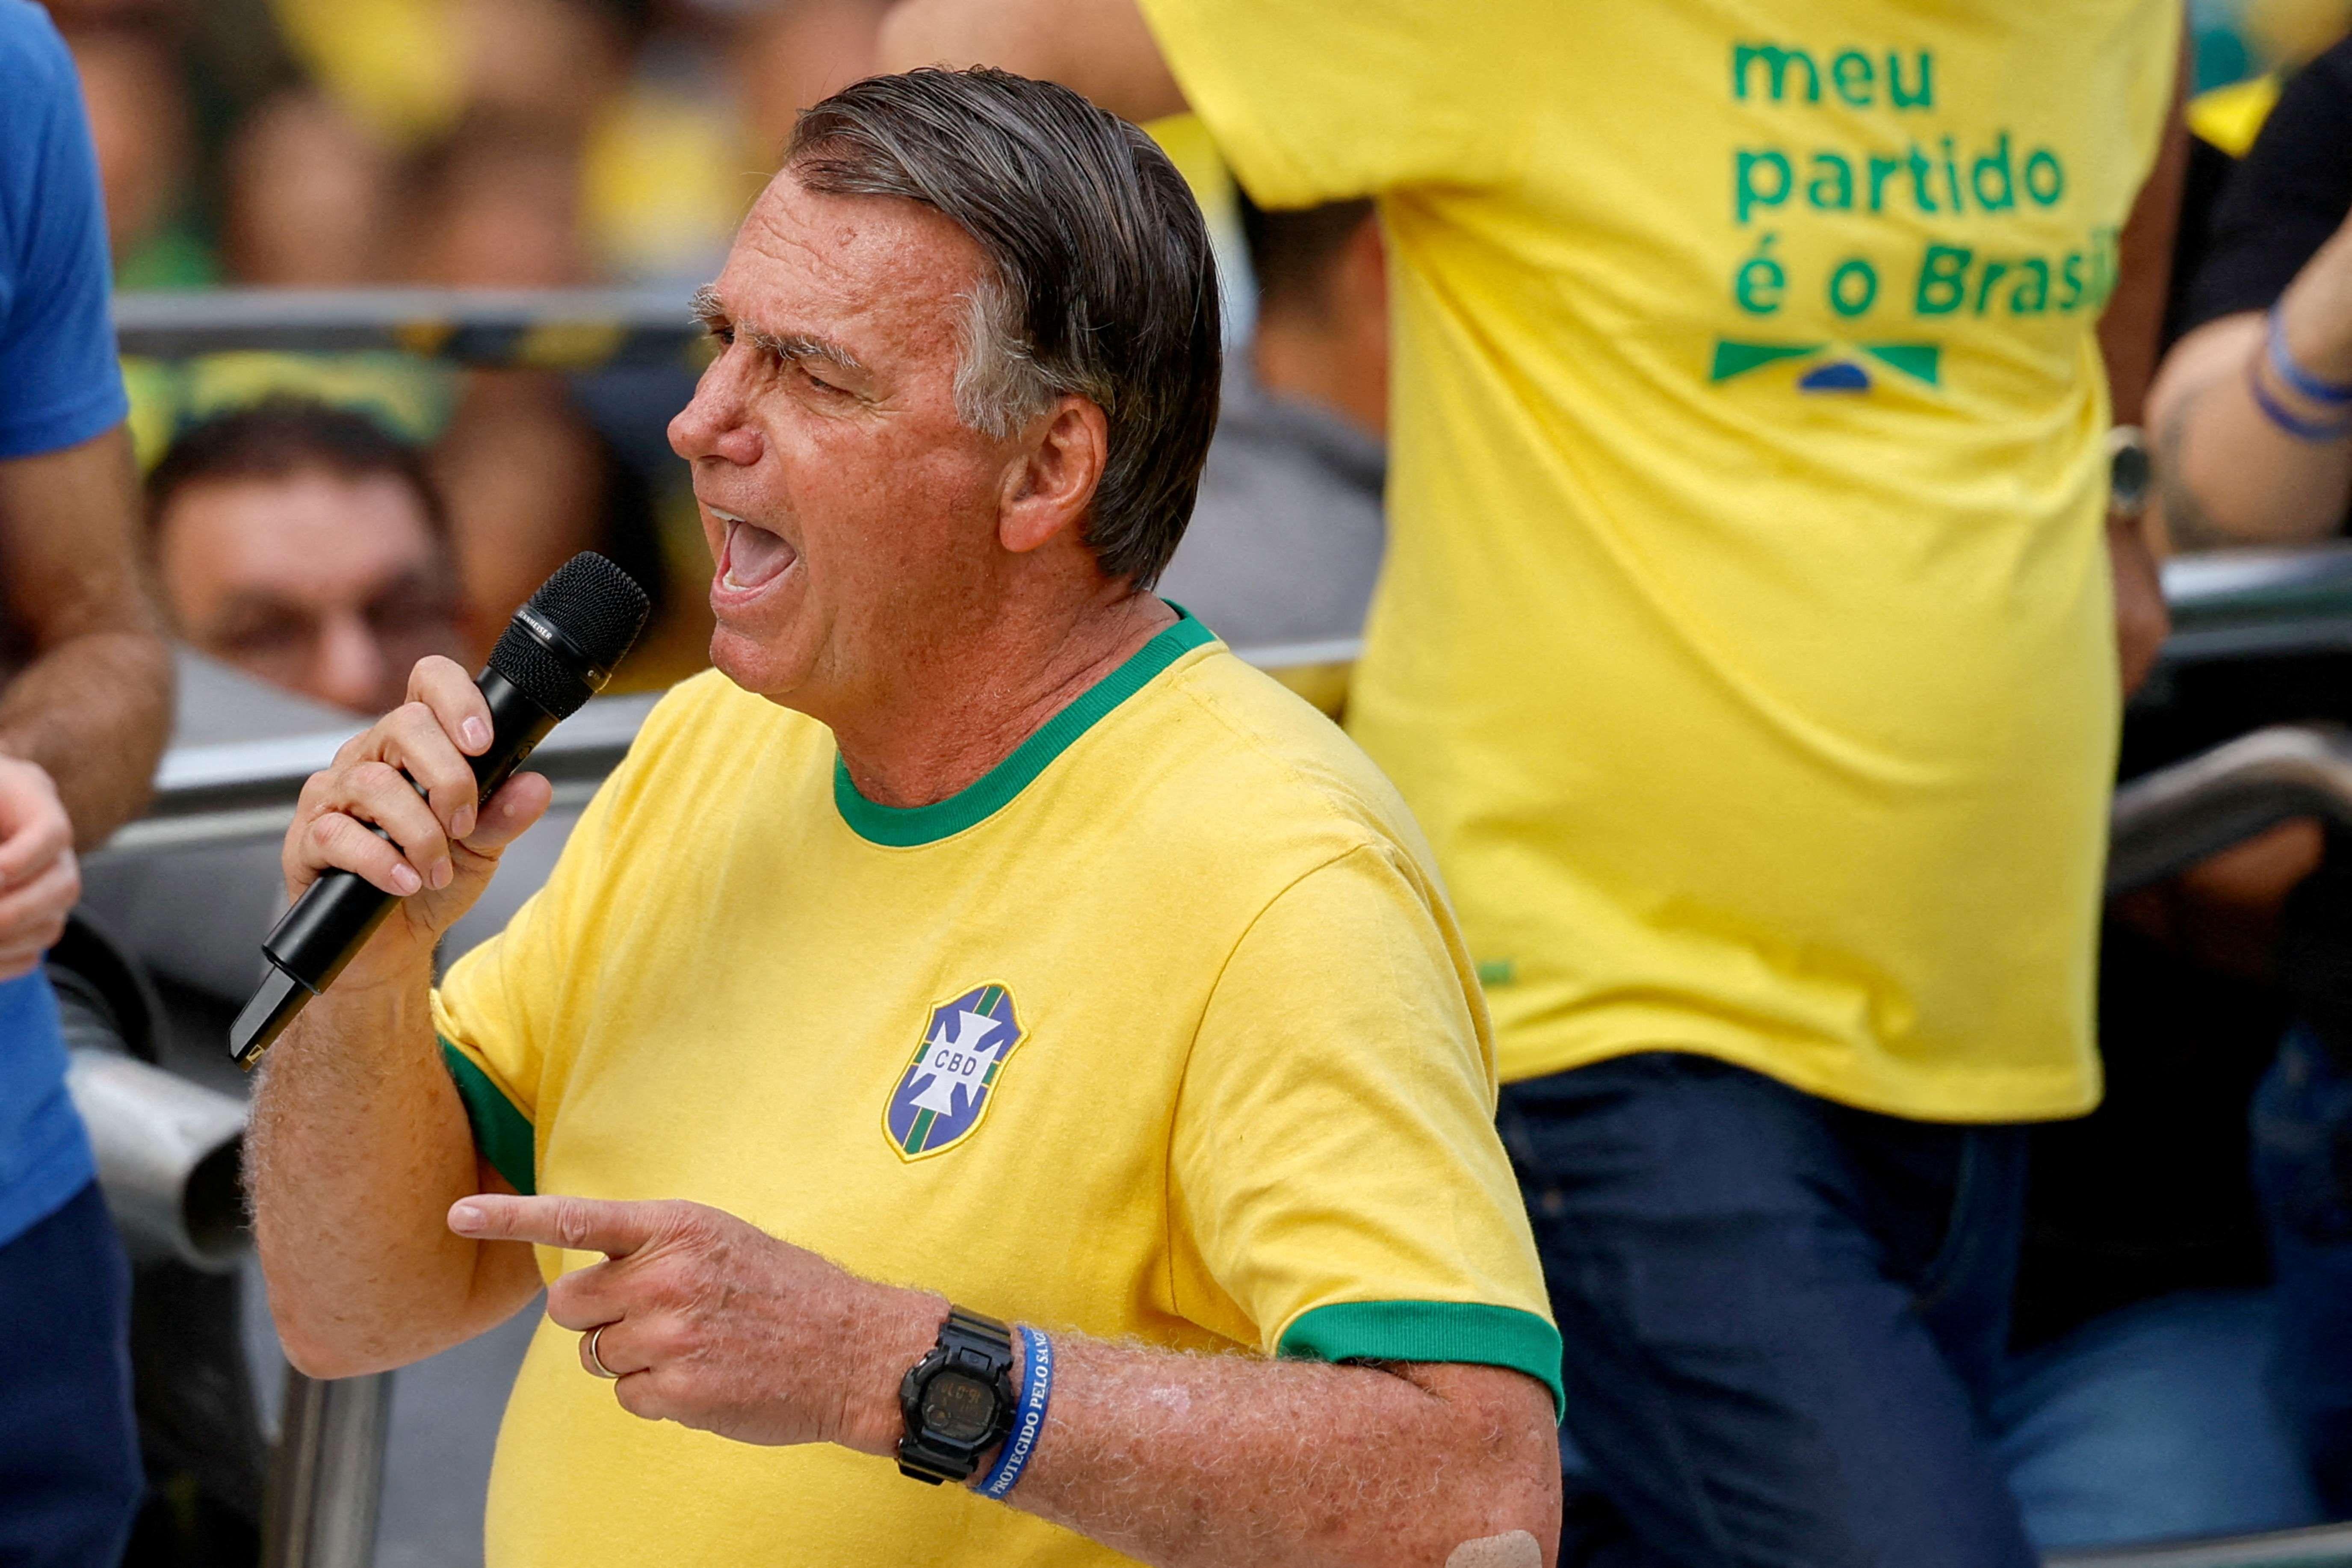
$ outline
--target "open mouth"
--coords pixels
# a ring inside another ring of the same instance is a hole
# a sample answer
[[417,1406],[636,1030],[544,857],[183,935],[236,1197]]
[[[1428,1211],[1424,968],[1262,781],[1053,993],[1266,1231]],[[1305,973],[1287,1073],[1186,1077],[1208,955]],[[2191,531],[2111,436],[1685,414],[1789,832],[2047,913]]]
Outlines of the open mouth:
[[781,536],[735,515],[711,508],[712,515],[726,524],[727,533],[719,570],[722,585],[736,590],[755,590],[774,582],[798,560],[797,552]]

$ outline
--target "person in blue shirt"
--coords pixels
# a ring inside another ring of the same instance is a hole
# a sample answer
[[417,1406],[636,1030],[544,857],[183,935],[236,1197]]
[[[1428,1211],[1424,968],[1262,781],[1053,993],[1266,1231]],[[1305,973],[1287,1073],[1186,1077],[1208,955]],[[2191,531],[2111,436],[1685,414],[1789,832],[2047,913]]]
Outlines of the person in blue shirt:
[[95,847],[142,806],[166,731],[171,666],[137,562],[137,491],[109,307],[110,272],[95,159],[72,63],[46,12],[26,0],[0,3],[0,655],[10,673],[0,689],[0,1563],[25,1568],[100,1568],[118,1561],[142,1489],[129,1384],[127,1267],[96,1185],[92,1150],[65,1089],[66,1056],[54,997],[38,965],[79,894],[77,850]]

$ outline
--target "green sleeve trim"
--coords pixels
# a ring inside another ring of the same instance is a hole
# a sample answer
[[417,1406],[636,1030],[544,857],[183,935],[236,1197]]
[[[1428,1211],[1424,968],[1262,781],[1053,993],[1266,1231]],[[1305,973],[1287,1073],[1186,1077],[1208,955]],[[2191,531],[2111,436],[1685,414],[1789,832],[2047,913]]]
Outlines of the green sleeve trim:
[[1178,621],[1162,629],[1121,665],[1056,713],[987,773],[955,795],[931,804],[911,807],[891,807],[870,802],[858,791],[842,760],[836,755],[834,793],[837,810],[850,829],[872,843],[893,847],[912,847],[949,837],[984,820],[1007,805],[1085,732],[1186,653],[1214,640],[1214,634],[1178,605]]
[[1557,1417],[1565,1418],[1565,1394],[1561,1378],[1562,1340],[1557,1329],[1541,1316],[1521,1310],[1488,1304],[1414,1300],[1335,1303],[1309,1310],[1294,1321],[1281,1337],[1276,1352],[1281,1356],[1337,1362],[1351,1360],[1482,1364],[1512,1368],[1541,1382],[1553,1394]]
[[535,1152],[533,1125],[478,1065],[446,1038],[439,1039],[446,1064],[465,1107],[478,1152],[521,1194],[535,1195]]

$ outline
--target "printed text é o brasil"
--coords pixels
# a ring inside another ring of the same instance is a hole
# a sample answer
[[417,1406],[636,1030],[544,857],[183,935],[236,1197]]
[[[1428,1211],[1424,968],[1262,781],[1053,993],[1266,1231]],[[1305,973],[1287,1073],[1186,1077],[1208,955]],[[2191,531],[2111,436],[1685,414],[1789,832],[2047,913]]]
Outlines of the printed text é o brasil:
[[1780,252],[1779,233],[1767,229],[1734,268],[1730,282],[1731,300],[1742,312],[1754,317],[1772,317],[1793,300],[1818,300],[1837,318],[1852,321],[1876,313],[1906,313],[1916,318],[2002,315],[2021,317],[2098,310],[2114,290],[2118,273],[2117,231],[2113,226],[2092,228],[2084,245],[2063,252],[2032,254],[1932,240],[1921,241],[1915,254],[1890,258],[1861,251],[1832,258],[1818,268],[1818,277],[1795,276]]

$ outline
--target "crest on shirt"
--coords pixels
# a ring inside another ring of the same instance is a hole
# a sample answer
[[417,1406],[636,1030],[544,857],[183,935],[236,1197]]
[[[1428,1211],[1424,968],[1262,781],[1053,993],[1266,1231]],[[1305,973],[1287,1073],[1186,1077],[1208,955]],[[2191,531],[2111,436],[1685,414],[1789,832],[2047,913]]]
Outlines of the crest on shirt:
[[930,1009],[921,1037],[884,1109],[884,1131],[896,1152],[908,1162],[942,1152],[968,1138],[980,1125],[999,1085],[1005,1062],[1024,1037],[1010,989],[999,983],[978,986]]

